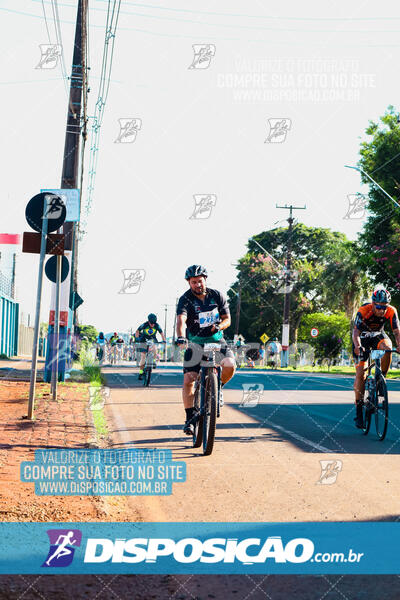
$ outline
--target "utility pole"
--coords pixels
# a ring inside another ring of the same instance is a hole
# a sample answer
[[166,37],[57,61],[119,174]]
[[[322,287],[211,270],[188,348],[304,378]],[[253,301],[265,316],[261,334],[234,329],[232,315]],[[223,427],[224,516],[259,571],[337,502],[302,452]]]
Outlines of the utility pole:
[[[78,0],[77,14],[68,106],[61,183],[61,189],[78,189],[80,180],[78,176],[80,151],[82,93],[84,80],[86,76],[86,52],[87,18],[88,0]],[[68,278],[62,285],[61,299],[59,316],[54,313],[54,322],[50,315],[49,321],[48,344],[45,372],[45,380],[50,381],[50,365],[58,364],[57,356],[60,344],[63,350],[56,378],[60,372],[61,380],[64,380],[65,365],[70,344],[68,337],[68,326],[71,327],[70,335],[76,323],[76,310],[73,311],[73,320],[69,320],[69,300],[72,292],[77,292],[77,224],[72,221],[66,221],[62,228],[62,232],[65,236],[65,249],[73,252],[70,256],[70,281]],[[60,316],[59,336],[55,326]],[[53,285],[52,294],[52,303],[54,307],[55,290]],[[66,288],[70,282],[70,289]]]
[[239,332],[240,313],[241,311],[241,295],[242,285],[240,275],[239,273],[238,282],[238,288],[237,301],[236,314],[235,331],[235,335],[238,336]]
[[[68,188],[75,189],[79,187],[79,181],[78,176],[81,126],[82,91],[87,60],[86,53],[86,39],[87,33],[86,29],[87,19],[88,0],[78,0],[78,6],[71,77],[69,103],[68,108],[61,185],[62,189]],[[63,231],[66,237],[66,247],[72,249],[71,274],[71,292],[77,292],[77,263],[78,253],[77,224],[73,222],[64,222]],[[76,325],[76,310],[74,309],[73,325]],[[84,124],[84,131],[87,129]]]
[[[166,304],[164,304],[165,315],[164,328],[164,334],[166,340],[167,338],[166,332],[167,328],[167,317],[168,305]],[[167,360],[167,344],[164,344],[164,361],[166,364]]]
[[306,206],[302,207],[297,207],[285,204],[285,206],[280,206],[276,205],[276,208],[285,209],[289,209],[288,226],[288,234],[287,253],[285,273],[284,306],[283,315],[282,338],[282,350],[283,350],[281,362],[281,367],[287,367],[289,363],[289,357],[288,353],[289,343],[290,315],[290,296],[292,288],[291,285],[291,264],[292,242],[292,235],[294,218],[293,217],[293,210],[301,210],[306,209]]
[[165,317],[164,324],[164,334],[166,338],[167,322],[167,317],[168,305],[166,304],[164,304]]
[[176,298],[176,302],[174,314],[173,337],[172,335],[172,348],[171,357],[174,362],[176,362],[177,358],[177,356],[179,353],[178,349],[175,345],[176,337],[177,314],[177,309],[179,298]]

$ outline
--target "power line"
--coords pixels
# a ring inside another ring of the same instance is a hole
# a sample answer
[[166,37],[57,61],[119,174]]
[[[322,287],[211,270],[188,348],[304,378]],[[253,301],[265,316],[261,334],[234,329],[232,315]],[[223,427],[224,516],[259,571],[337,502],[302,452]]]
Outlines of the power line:
[[[171,33],[153,31],[141,28],[129,27],[119,27],[120,30],[127,31],[133,31],[141,34],[150,35],[158,37],[179,38],[193,40],[193,34],[186,35],[179,32]],[[358,42],[354,43],[349,43],[341,42],[341,47],[352,48],[368,47],[369,48],[395,48],[400,47],[400,44],[390,43],[375,44],[369,41],[365,43]],[[224,37],[206,34],[202,35],[202,41],[212,40],[215,41],[239,41],[241,38]],[[20,11],[3,7],[0,7],[0,10],[20,15],[36,18],[43,19],[40,15],[29,13],[25,11]],[[285,40],[275,40],[273,44],[288,47],[298,47],[300,42],[292,42]],[[307,42],[309,46],[314,47],[326,46],[326,40],[319,42]],[[265,43],[266,39],[259,39],[251,38],[252,43]],[[333,33],[342,34],[353,33],[349,30],[345,31],[340,31],[332,30]],[[379,31],[357,31],[357,33],[379,33]],[[381,31],[386,34],[391,33],[398,33],[398,30]],[[93,24],[92,28],[102,28],[102,25]],[[304,30],[292,30],[298,33],[308,33]],[[60,21],[69,24],[73,24],[73,21],[64,20]],[[322,33],[320,31],[315,30],[315,33]],[[66,5],[72,8],[74,5]],[[392,20],[396,20],[395,16]]]
[[51,44],[51,39],[49,30],[48,25],[46,13],[44,4],[44,0],[42,0],[42,5],[44,17],[45,23],[46,28],[48,37],[49,44]]
[[[154,10],[201,15],[241,18],[272,20],[303,22],[306,21],[324,22],[361,21],[389,21],[400,20],[400,17],[385,16],[369,17],[361,17],[358,15],[354,17],[303,17],[283,16],[241,13],[222,12],[170,7],[142,3],[130,2],[125,0],[123,5]],[[108,0],[96,0],[99,2],[108,2]],[[64,3],[63,5],[72,7],[73,5]],[[102,10],[95,7],[94,10]]]
[[97,165],[100,135],[100,129],[103,121],[104,113],[104,109],[107,101],[110,85],[111,75],[113,63],[115,38],[117,29],[120,10],[121,0],[108,0],[108,4],[102,60],[101,72],[98,93],[95,108],[95,112],[92,121],[89,164],[87,193],[84,212],[86,217],[80,225],[80,238],[82,238],[85,232],[83,228],[87,226],[87,219],[90,212],[93,199],[93,195]]

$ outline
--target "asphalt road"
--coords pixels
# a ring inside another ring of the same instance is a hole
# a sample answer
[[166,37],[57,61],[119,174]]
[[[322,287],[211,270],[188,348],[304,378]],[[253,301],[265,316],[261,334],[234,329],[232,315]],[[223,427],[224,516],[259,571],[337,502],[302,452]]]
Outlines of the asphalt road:
[[[390,419],[387,438],[382,443],[377,439],[373,422],[369,436],[364,436],[354,427],[353,378],[340,376],[240,370],[224,389],[225,404],[217,424],[216,442],[212,456],[204,457],[199,450],[191,448],[191,440],[182,433],[184,414],[181,398],[182,371],[180,367],[161,367],[154,371],[151,388],[144,388],[137,378],[137,369],[125,363],[116,367],[105,367],[103,371],[111,391],[106,410],[115,447],[170,448],[176,460],[185,460],[187,465],[187,482],[174,484],[173,494],[169,496],[131,498],[132,511],[145,520],[172,521],[253,521],[394,520],[400,516],[400,475],[397,456],[400,450],[400,381],[389,381]],[[248,386],[255,388],[263,387],[263,392],[253,396],[253,406],[248,404],[249,397]],[[337,476],[327,477],[326,466],[319,461],[329,461]]]

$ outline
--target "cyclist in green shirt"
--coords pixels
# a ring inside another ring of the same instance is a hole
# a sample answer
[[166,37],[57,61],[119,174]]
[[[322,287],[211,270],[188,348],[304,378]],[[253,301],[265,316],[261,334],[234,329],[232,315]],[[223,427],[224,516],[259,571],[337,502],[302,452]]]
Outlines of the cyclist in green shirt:
[[222,345],[220,352],[224,357],[221,361],[221,381],[223,386],[232,378],[235,372],[236,366],[233,352],[227,345],[222,332],[231,325],[231,321],[229,307],[225,296],[215,289],[207,288],[207,271],[202,265],[192,265],[186,270],[185,278],[191,288],[180,297],[177,308],[177,344],[184,347],[189,339],[189,347],[185,350],[184,363],[183,402],[186,414],[186,419],[184,431],[187,435],[193,435],[193,426],[187,424],[193,416],[194,390],[194,383],[198,375],[202,358],[201,347],[204,343],[217,342]]

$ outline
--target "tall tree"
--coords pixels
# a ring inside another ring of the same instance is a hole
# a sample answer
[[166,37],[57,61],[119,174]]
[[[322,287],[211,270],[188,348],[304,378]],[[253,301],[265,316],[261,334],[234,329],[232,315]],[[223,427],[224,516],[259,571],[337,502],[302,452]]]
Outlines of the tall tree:
[[[239,278],[241,283],[241,308],[239,332],[247,339],[255,342],[264,331],[271,337],[275,336],[280,337],[281,332],[285,286],[283,282],[288,240],[288,228],[277,228],[259,234],[248,241],[248,253],[238,261],[238,279],[233,285],[229,296],[233,322],[229,333],[232,334],[235,329],[237,298],[236,294],[239,288]],[[327,229],[308,227],[300,222],[293,226],[292,243],[292,269],[297,274],[293,279],[291,296],[290,343],[296,342],[298,329],[303,316],[312,312],[342,310],[344,299],[338,294],[327,296],[325,280],[328,268],[332,262],[339,262],[346,253],[344,249],[349,242],[344,234]],[[263,252],[256,242],[260,244],[268,253]]]
[[[362,180],[370,186],[368,209],[369,215],[363,231],[359,236],[362,265],[371,275],[376,283],[383,283],[394,292],[394,303],[400,303],[400,252],[399,248],[400,234],[400,209],[363,175]],[[389,106],[385,114],[380,118],[378,123],[370,122],[366,130],[368,139],[361,143],[359,165],[389,194],[400,204],[400,130],[399,117],[392,106]]]
[[326,264],[323,275],[327,304],[331,309],[344,310],[347,317],[351,322],[355,316],[355,312],[360,304],[366,297],[370,287],[370,283],[368,277],[360,267],[359,260],[359,251],[358,244],[354,242],[348,241],[335,248],[330,261]]

